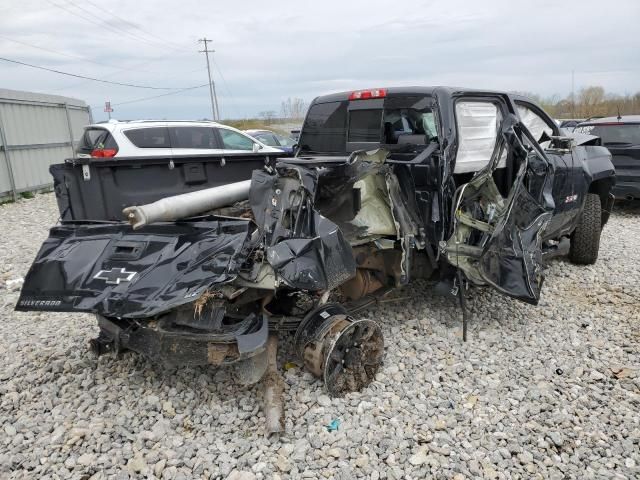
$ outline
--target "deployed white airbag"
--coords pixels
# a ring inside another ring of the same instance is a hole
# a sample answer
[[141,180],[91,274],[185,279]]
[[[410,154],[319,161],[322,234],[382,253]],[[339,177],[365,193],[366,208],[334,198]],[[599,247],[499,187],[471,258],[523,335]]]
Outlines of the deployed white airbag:
[[530,109],[521,105],[517,105],[517,110],[521,120],[537,142],[545,132],[548,136],[553,136],[553,130],[540,116]]
[[[454,173],[476,172],[486,166],[490,159],[495,146],[501,115],[496,105],[490,102],[472,101],[458,101],[455,106],[459,143]],[[499,161],[497,168],[502,168],[506,166],[506,150]]]

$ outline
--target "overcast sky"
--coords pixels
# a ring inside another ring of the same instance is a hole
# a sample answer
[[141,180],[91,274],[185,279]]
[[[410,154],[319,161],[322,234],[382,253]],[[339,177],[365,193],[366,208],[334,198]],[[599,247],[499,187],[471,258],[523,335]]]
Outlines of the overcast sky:
[[[213,40],[214,56],[213,74],[223,118],[251,117],[264,110],[280,111],[280,103],[288,97],[300,97],[308,101],[322,93],[368,87],[406,85],[450,85],[535,92],[544,95],[566,96],[571,90],[571,71],[575,70],[575,87],[602,85],[606,90],[623,94],[640,91],[640,0],[559,0],[553,1],[483,0],[383,1],[349,2],[343,0],[299,1],[107,0],[1,0],[0,5],[0,56],[80,75],[145,86],[185,88],[207,83],[206,64],[196,39],[205,36]],[[113,102],[115,118],[202,118],[211,116],[207,87],[124,105],[120,103],[172,92],[103,84],[77,79],[0,61],[0,87],[70,96],[84,100],[93,107],[95,120],[105,119],[104,100]]]

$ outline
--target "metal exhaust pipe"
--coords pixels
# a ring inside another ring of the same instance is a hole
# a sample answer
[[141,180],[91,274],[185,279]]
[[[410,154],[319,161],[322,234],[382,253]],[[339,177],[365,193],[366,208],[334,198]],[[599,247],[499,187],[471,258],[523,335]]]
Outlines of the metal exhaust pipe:
[[265,431],[267,437],[284,432],[285,427],[284,420],[284,408],[283,403],[284,381],[277,369],[277,350],[278,338],[277,334],[270,334],[267,343],[267,369],[263,378],[264,386],[264,410],[266,422]]
[[122,213],[135,230],[151,223],[172,221],[196,215],[217,208],[229,205],[242,200],[248,199],[251,180],[246,180],[221,186],[164,198],[152,203],[140,206],[131,206],[124,209]]

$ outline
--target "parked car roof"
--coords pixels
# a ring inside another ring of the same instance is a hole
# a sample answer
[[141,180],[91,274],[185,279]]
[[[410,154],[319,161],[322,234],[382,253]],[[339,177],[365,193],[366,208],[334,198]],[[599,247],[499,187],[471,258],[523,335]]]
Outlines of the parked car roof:
[[188,120],[112,120],[114,119],[104,122],[99,122],[89,125],[84,128],[91,127],[105,127],[111,129],[115,129],[119,127],[140,125],[149,126],[166,126],[170,125],[191,126],[207,126],[211,127],[216,126],[228,128],[234,128],[217,122],[204,120],[200,121]]
[[214,121],[170,120],[135,120],[123,121],[111,120],[104,123],[92,124],[84,127],[84,134],[77,150],[78,156],[107,157],[140,156],[157,156],[195,154],[241,153],[245,151],[252,151],[255,144],[262,153],[276,153],[282,150],[268,145],[235,128]]
[[640,123],[640,115],[626,115],[618,117],[619,116],[603,117],[590,119],[583,122],[579,125],[592,124],[615,123]]
[[244,132],[249,134],[251,135],[261,133],[276,133],[272,131],[264,129],[250,129],[248,130],[244,130]]

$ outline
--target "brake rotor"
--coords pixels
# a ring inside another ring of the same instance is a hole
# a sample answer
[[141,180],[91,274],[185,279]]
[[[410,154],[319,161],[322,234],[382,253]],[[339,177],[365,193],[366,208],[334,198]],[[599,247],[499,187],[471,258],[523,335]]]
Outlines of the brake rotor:
[[327,390],[331,396],[341,396],[350,391],[358,391],[367,386],[373,379],[382,362],[384,350],[384,342],[381,328],[376,322],[364,319],[356,320],[349,316],[340,304],[327,304],[309,313],[302,322],[295,336],[295,348],[308,370],[317,376],[323,378]]
[[[337,333],[327,337],[325,343],[328,348],[325,355],[325,361],[323,367],[323,377],[325,385],[331,396],[341,396],[346,393],[363,389],[373,380],[382,362],[384,350],[384,343],[381,328],[376,322],[365,319],[352,321],[342,328]],[[343,327],[340,321],[336,326]]]

